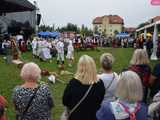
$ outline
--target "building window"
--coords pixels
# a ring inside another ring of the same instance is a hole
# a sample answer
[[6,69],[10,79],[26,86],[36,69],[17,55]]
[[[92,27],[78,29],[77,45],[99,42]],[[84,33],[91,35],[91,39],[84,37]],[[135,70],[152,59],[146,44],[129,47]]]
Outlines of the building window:
[[110,32],[112,32],[112,29],[110,29]]

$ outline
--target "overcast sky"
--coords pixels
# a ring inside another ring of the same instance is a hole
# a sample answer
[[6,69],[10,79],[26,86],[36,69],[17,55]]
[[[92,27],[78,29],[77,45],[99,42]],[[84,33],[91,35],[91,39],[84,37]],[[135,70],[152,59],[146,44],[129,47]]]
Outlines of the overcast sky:
[[[44,20],[45,25],[50,25],[55,24],[56,26],[60,26],[65,25],[69,22],[76,24],[80,26],[83,24],[87,25],[88,27],[92,27],[92,21],[95,17],[100,16],[112,14],[116,14],[121,16],[124,20],[125,22],[125,26],[130,27],[135,27],[140,23],[146,21],[150,18],[154,16],[160,15],[160,6],[152,6],[150,3],[151,0],[36,0],[37,2]],[[32,2],[34,1],[32,0],[28,0]]]

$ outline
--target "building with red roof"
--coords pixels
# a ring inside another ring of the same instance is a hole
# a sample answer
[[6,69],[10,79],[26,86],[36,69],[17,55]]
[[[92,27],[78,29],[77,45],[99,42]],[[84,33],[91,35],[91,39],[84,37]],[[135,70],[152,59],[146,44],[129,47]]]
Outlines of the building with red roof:
[[93,23],[93,29],[95,33],[104,34],[102,35],[112,36],[119,32],[122,32],[123,27],[124,23],[124,22],[123,18],[117,15],[106,15],[101,17],[97,17],[93,20],[92,25]]

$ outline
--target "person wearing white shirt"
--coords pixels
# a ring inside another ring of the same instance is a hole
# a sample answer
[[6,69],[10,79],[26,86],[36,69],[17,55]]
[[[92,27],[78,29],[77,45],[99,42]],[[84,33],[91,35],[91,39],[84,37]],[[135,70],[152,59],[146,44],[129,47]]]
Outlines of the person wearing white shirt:
[[52,58],[50,50],[51,46],[52,45],[48,42],[50,41],[44,40],[42,42],[42,50],[40,56],[40,58],[44,61],[48,60]]
[[74,56],[74,48],[71,40],[70,39],[69,44],[67,48],[67,54],[66,58],[68,59],[69,63],[69,67],[72,67],[72,63],[74,58],[73,54]]
[[38,44],[37,46],[38,42],[37,38],[34,38],[32,42],[32,52],[33,56],[37,56],[37,50]]
[[114,60],[114,56],[113,58],[112,54],[108,53],[105,53],[101,56],[100,61],[100,62],[103,72],[102,74],[98,75],[98,78],[102,80],[104,84],[105,88],[105,94],[103,102],[110,101],[108,102],[113,101],[114,101],[116,97],[115,96],[115,92],[117,85],[118,81],[118,77],[117,73],[116,73],[112,71],[112,67]]
[[59,64],[61,62],[62,65],[64,65],[64,44],[62,39],[60,39],[56,45],[57,53],[57,64]]

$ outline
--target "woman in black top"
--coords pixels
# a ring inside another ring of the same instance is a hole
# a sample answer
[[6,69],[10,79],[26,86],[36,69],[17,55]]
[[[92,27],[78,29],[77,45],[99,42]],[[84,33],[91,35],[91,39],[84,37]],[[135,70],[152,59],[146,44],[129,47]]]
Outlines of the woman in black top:
[[85,94],[91,85],[93,85],[87,96],[83,101],[70,116],[69,119],[70,120],[96,120],[96,112],[100,107],[100,105],[104,97],[105,92],[105,88],[103,83],[102,81],[97,79],[96,66],[94,60],[90,57],[86,55],[83,55],[80,59],[78,64],[78,68],[76,73],[74,77],[69,83],[66,88],[64,92],[63,99],[63,104],[70,110],[72,110],[77,104]]

